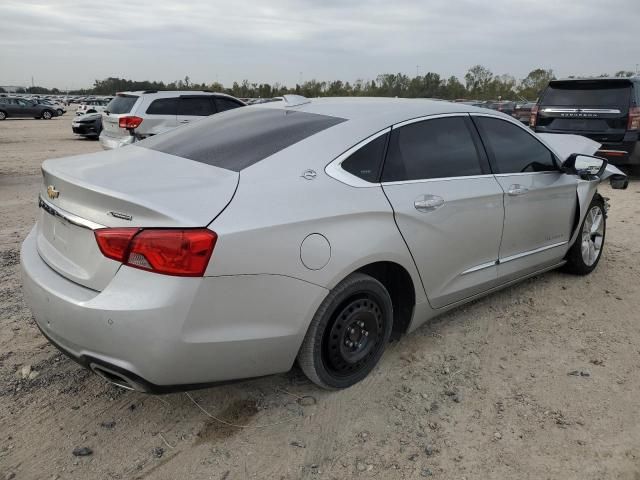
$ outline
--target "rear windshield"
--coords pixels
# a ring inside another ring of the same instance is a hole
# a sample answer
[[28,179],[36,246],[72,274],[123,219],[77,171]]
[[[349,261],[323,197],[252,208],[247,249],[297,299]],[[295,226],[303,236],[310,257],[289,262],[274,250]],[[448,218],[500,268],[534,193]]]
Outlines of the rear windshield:
[[346,120],[341,118],[291,110],[259,108],[238,108],[209,117],[185,127],[175,129],[163,134],[152,137],[136,144],[143,147],[234,171],[239,171],[260,161],[267,157],[323,130]]
[[629,107],[630,97],[631,85],[627,83],[613,84],[609,82],[592,83],[574,82],[551,84],[546,90],[540,103],[544,105],[557,106],[581,106],[598,107],[617,108],[625,110]]
[[118,95],[109,102],[106,108],[107,111],[112,114],[120,114],[129,113],[139,97],[134,95]]

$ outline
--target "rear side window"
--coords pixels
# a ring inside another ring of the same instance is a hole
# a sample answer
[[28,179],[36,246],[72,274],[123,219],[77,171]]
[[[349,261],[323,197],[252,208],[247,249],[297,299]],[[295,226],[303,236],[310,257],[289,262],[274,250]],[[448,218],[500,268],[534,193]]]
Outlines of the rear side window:
[[631,86],[629,83],[605,82],[587,82],[576,81],[572,82],[552,82],[545,92],[541,100],[540,104],[550,106],[578,106],[600,108],[616,108],[626,111],[629,106],[631,94]]
[[208,116],[214,113],[212,101],[211,97],[207,96],[208,97],[181,97],[178,106],[178,115],[191,116]]
[[448,117],[414,123],[392,130],[382,180],[385,182],[479,175],[483,173],[477,149],[464,118],[460,117]]
[[152,102],[146,110],[146,114],[153,115],[177,115],[178,105],[178,97],[168,98],[157,99]]
[[256,108],[239,108],[209,117],[185,127],[177,129],[143,140],[135,145],[234,171],[239,171],[256,163],[271,155],[313,135],[346,120],[342,118],[282,109]]
[[346,171],[366,181],[374,183],[378,182],[379,178],[388,136],[388,134],[384,134],[366,144],[351,155],[341,163],[341,167]]
[[238,102],[229,99],[223,98],[215,98],[215,104],[218,112],[220,112],[236,108],[244,106]]
[[491,157],[493,158],[495,173],[518,173],[552,171],[558,170],[552,153],[543,144],[522,128],[500,119],[484,117],[474,117],[474,121],[478,127],[483,141]]
[[134,95],[118,95],[110,101],[106,108],[107,111],[112,114],[121,114],[130,113],[134,105],[139,97]]

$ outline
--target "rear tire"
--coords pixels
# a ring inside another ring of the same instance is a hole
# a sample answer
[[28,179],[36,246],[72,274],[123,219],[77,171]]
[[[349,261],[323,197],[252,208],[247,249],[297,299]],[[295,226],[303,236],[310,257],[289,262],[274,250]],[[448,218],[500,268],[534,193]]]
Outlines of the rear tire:
[[379,281],[365,274],[356,273],[351,275],[337,285],[324,300],[318,309],[310,325],[298,355],[298,362],[305,375],[318,386],[328,389],[347,388],[364,379],[378,363],[390,338],[393,321],[393,307],[389,293]]
[[598,194],[596,194],[590,204],[586,215],[580,227],[579,233],[574,244],[568,252],[566,258],[567,262],[563,268],[566,272],[577,275],[586,275],[592,272],[596,267],[601,257],[604,245],[606,230],[606,217],[604,207],[604,199]]
[[50,110],[44,110],[41,115],[41,118],[45,120],[50,120],[53,116],[53,112]]
[[65,112],[61,109],[58,109],[57,112],[58,116],[62,116],[64,113]]
[[6,112],[5,112],[1,110],[0,111],[0,121],[4,120],[8,117],[7,116]]

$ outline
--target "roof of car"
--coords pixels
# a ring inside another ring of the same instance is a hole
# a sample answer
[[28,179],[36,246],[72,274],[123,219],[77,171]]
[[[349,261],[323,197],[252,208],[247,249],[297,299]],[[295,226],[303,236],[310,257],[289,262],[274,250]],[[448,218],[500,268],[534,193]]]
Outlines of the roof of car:
[[632,77],[596,77],[564,78],[552,80],[550,82],[551,84],[560,82],[564,83],[567,82],[617,82],[621,83],[634,82],[640,82],[640,76],[634,76]]
[[285,102],[276,102],[253,105],[245,108],[270,108],[287,109],[293,111],[300,111],[343,118],[348,120],[365,121],[372,124],[378,124],[384,126],[390,125],[418,117],[452,113],[488,113],[487,109],[464,104],[445,101],[421,99],[391,98],[361,97],[327,97],[323,98],[311,99],[306,103],[295,106],[287,106]]

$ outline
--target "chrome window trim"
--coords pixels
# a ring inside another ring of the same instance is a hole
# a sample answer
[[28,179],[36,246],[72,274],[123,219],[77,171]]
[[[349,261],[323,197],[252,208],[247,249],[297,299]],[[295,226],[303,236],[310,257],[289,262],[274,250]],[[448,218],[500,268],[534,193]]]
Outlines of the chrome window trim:
[[105,226],[80,217],[69,212],[47,201],[40,194],[39,196],[38,207],[43,209],[47,213],[55,217],[61,218],[61,219],[79,227],[92,230],[103,228],[105,228]]
[[528,256],[558,247],[565,245],[569,242],[568,241],[564,241],[527,251],[523,252],[499,259],[499,264],[502,264]]
[[608,109],[586,108],[543,108],[539,111],[546,113],[594,113],[615,114],[619,114],[622,112],[618,109]]
[[559,170],[548,170],[550,171],[534,172],[524,172],[510,173],[506,173],[494,174],[495,177],[507,177],[514,176],[535,175],[539,175],[558,174],[562,174],[563,172]]
[[406,184],[421,183],[425,183],[439,181],[444,181],[467,180],[485,178],[492,178],[495,176],[492,174],[483,174],[481,175],[461,176],[451,177],[431,178],[427,179],[407,180],[401,181],[383,182],[379,185],[386,186],[399,185]]
[[369,143],[391,131],[391,126],[384,129],[366,138],[353,146],[338,156],[325,167],[325,173],[334,179],[353,187],[363,188],[380,186],[380,182],[369,182],[348,172],[341,167],[341,164],[355,152]]
[[366,181],[348,172],[341,167],[342,162],[359,149],[381,136],[390,132],[394,129],[407,125],[427,120],[450,117],[468,117],[470,112],[454,112],[421,116],[394,124],[368,137],[347,150],[330,162],[325,168],[325,173],[332,178],[353,187],[362,188],[378,187],[382,185],[389,185],[409,183],[416,183],[430,181],[451,180],[455,179],[488,177],[493,175],[483,175],[452,177],[429,179],[412,180],[393,182],[374,183]]

